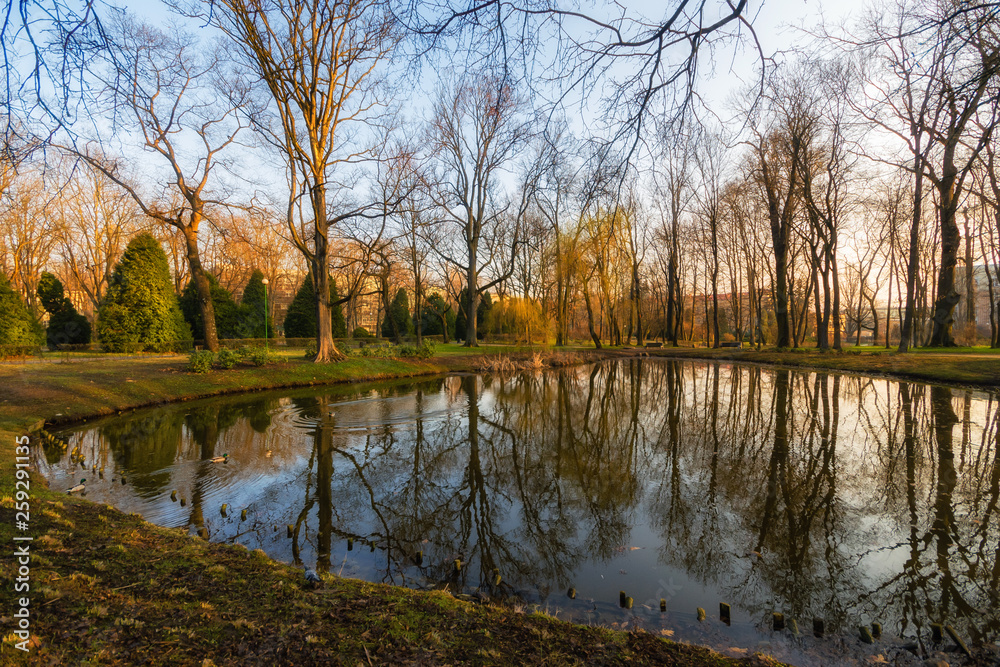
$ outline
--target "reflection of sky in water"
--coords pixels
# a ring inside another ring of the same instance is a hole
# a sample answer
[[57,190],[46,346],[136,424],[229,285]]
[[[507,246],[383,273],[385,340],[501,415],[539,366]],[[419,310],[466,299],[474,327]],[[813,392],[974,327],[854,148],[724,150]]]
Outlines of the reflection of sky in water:
[[[500,380],[465,375],[406,383],[273,392],[192,402],[96,421],[71,430],[70,452],[38,463],[54,488],[66,488],[86,476],[88,497],[169,527],[207,528],[212,539],[263,549],[276,558],[375,581],[502,594],[583,622],[633,623],[636,616],[650,629],[668,628],[687,641],[754,646],[772,610],[783,611],[807,630],[814,616],[825,617],[830,629],[876,620],[906,636],[925,631],[930,618],[948,618],[968,636],[995,642],[998,635],[997,413],[993,395],[868,379],[686,362],[615,362]],[[734,628],[695,622],[696,606],[716,616],[719,600],[734,603]],[[943,451],[933,426],[948,419],[948,400],[957,420]],[[631,614],[616,607],[620,589],[636,600]],[[76,445],[85,459],[86,471],[70,459]],[[492,587],[494,567],[503,575],[499,591]],[[228,452],[229,464],[207,461]],[[285,536],[288,524],[296,525],[296,539]],[[659,614],[659,599],[667,601],[668,614]]]

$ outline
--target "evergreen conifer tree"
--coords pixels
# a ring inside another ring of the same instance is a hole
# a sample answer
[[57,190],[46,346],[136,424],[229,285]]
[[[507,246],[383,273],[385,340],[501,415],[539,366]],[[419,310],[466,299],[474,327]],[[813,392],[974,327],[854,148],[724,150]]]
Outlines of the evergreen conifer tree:
[[383,321],[381,330],[382,336],[388,338],[393,336],[399,344],[401,336],[412,335],[415,330],[408,304],[408,297],[405,288],[399,288],[389,307],[389,311]]
[[[316,317],[316,303],[312,276],[308,273],[289,307],[284,320],[284,334],[286,338],[308,338],[317,336]],[[332,337],[337,338],[347,337],[346,323],[341,306],[338,304],[331,307]],[[339,298],[335,281],[331,278],[329,282],[331,291],[331,304]]]
[[42,306],[49,314],[49,319],[46,331],[46,343],[50,349],[56,349],[59,344],[85,344],[91,341],[91,326],[86,317],[78,313],[70,300],[64,296],[64,287],[57,277],[48,272],[42,272],[37,291]]
[[268,312],[265,323],[266,301],[266,291],[263,281],[264,275],[259,269],[255,269],[252,274],[243,293],[240,306],[241,314],[240,337],[247,338],[275,338],[274,325]]
[[0,272],[0,344],[7,345],[36,345],[41,344],[44,337],[40,324],[35,319],[18,294],[12,288],[4,275]]
[[174,291],[167,258],[158,241],[150,233],[142,233],[131,240],[112,274],[105,297],[99,308],[97,331],[103,350],[112,352],[168,349],[171,342],[191,340],[191,332],[182,314]]
[[315,296],[312,277],[308,273],[292,301],[285,316],[283,325],[285,338],[308,338],[316,336],[316,315]]
[[[215,314],[216,330],[218,339],[230,339],[247,337],[242,334],[242,314],[238,305],[234,300],[230,292],[221,286],[215,276],[206,272]],[[183,290],[179,299],[179,304],[185,320],[190,327],[194,339],[204,339],[205,331],[196,285],[192,279]]]

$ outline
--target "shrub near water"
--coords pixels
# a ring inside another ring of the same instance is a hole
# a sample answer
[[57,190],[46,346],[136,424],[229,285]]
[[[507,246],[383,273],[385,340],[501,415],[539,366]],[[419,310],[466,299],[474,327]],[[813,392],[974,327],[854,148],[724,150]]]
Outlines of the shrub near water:
[[187,368],[189,372],[204,374],[212,370],[214,355],[211,351],[205,350],[191,352]]
[[226,349],[221,349],[218,354],[218,365],[225,370],[231,369],[235,366],[239,359],[236,353],[232,350]]

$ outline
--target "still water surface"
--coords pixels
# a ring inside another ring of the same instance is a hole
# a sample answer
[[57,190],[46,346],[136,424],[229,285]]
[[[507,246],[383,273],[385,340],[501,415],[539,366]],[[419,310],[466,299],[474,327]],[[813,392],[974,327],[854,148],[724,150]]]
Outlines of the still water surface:
[[[814,617],[824,618],[827,630],[853,633],[858,624],[877,621],[900,638],[927,635],[929,622],[947,621],[973,641],[996,642],[1000,633],[1000,413],[994,394],[868,378],[686,361],[625,360],[499,379],[466,374],[402,383],[262,393],[173,405],[87,423],[65,431],[71,443],[66,453],[46,451],[38,464],[54,488],[66,488],[86,476],[88,497],[169,527],[206,528],[210,539],[262,549],[276,559],[372,581],[501,597],[575,621],[648,629],[681,640],[754,649],[761,640],[784,642],[779,653],[807,663],[800,653],[835,650],[810,637],[795,639],[768,630],[773,610],[796,619],[807,636]],[[733,604],[733,627],[718,622],[718,602]],[[635,600],[632,610],[618,608],[620,590]],[[69,454],[77,445],[85,463],[73,463]],[[703,624],[694,619],[697,606],[710,614]],[[228,452],[226,464],[208,461]]]

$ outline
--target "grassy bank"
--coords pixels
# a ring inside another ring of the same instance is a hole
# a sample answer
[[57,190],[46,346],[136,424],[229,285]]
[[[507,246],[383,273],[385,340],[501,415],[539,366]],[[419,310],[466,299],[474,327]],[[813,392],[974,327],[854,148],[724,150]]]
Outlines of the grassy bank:
[[[752,665],[776,664],[765,658],[730,659],[702,648],[672,643],[644,632],[623,632],[573,625],[542,615],[462,601],[444,592],[422,592],[325,575],[321,590],[306,590],[301,570],[236,546],[209,543],[180,531],[161,528],[114,509],[44,488],[42,479],[32,478],[30,531],[32,560],[30,566],[31,652],[15,650],[13,581],[18,574],[13,559],[3,559],[0,571],[3,664],[176,664],[180,665],[315,664],[523,664]],[[67,421],[174,400],[261,389],[404,377],[478,368],[483,352],[450,351],[428,362],[384,359],[353,359],[337,365],[316,366],[288,355],[278,364],[198,375],[185,372],[186,357],[163,356],[0,365],[0,431],[5,459],[0,468],[0,541],[14,545],[14,438],[40,420]],[[557,364],[587,360],[589,354],[557,358]],[[533,358],[531,350],[518,350],[523,359]]]
[[[241,547],[208,543],[179,531],[160,528],[111,508],[50,493],[36,492],[33,509],[34,557],[31,568],[34,647],[26,657],[4,640],[4,664],[115,665],[265,665],[548,664],[725,665],[774,664],[764,659],[732,660],[700,648],[671,643],[644,632],[628,633],[573,625],[540,615],[460,601],[445,592],[423,592],[325,575],[320,590],[305,589],[302,571]],[[4,500],[3,539],[11,545],[9,500]],[[5,590],[10,590],[12,567],[5,558],[3,576]]]
[[904,354],[882,348],[861,347],[846,349],[840,352],[823,352],[813,349],[800,349],[792,351],[779,351],[772,349],[754,350],[687,348],[652,350],[651,355],[755,363],[797,368],[849,372],[924,382],[969,385],[987,388],[1000,386],[1000,351],[986,348],[920,349]]

